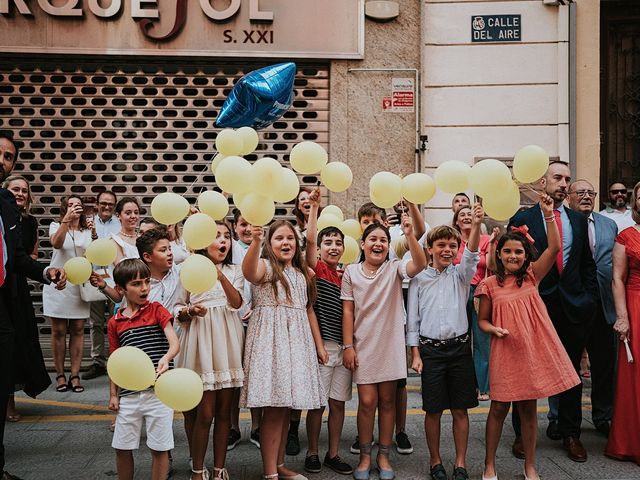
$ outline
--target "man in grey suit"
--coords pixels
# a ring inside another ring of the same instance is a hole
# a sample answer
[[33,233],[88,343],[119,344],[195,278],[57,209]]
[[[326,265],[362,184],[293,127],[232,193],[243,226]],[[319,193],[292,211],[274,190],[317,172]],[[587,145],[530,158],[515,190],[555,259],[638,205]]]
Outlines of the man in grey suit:
[[615,322],[616,317],[612,293],[612,251],[617,233],[617,225],[613,220],[593,211],[594,210],[596,193],[592,184],[585,180],[577,180],[570,185],[568,199],[569,207],[588,217],[589,243],[596,265],[599,296],[597,312],[589,331],[587,346],[591,367],[592,389],[591,397],[592,405],[592,420],[597,430],[608,437],[612,412],[614,389],[614,372],[616,360],[616,341],[612,326]]

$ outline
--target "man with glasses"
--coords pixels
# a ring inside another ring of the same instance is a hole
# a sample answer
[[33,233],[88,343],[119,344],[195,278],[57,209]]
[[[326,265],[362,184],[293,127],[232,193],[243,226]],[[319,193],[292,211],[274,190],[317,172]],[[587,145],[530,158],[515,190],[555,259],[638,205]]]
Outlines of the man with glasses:
[[609,433],[613,405],[614,387],[614,372],[616,361],[616,340],[613,329],[616,318],[612,289],[612,251],[618,231],[616,223],[611,219],[594,212],[596,193],[592,184],[585,180],[578,180],[570,185],[568,200],[570,208],[583,214],[588,220],[589,246],[596,265],[598,289],[598,305],[589,330],[586,348],[589,355],[592,383],[591,397],[592,407],[592,418],[595,428],[606,437]]
[[[90,303],[90,320],[89,318],[91,341],[91,350],[92,364],[88,370],[82,375],[82,379],[89,380],[99,377],[106,374],[106,365],[107,359],[106,355],[104,330],[107,310],[110,303],[105,298],[105,301],[96,301]],[[97,214],[95,218],[95,234],[94,238],[110,238],[112,233],[118,233],[121,228],[120,222],[114,215],[115,207],[117,200],[116,195],[110,191],[102,191],[97,198]]]
[[609,205],[599,213],[611,219],[617,224],[619,233],[626,228],[635,224],[631,215],[631,208],[627,205],[628,192],[627,187],[621,182],[613,182],[608,189],[608,195]]

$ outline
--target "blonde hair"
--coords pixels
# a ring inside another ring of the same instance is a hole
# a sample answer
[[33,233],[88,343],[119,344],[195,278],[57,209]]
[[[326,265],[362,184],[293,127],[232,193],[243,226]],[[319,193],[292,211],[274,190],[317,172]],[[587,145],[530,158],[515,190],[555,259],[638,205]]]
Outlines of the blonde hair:
[[11,182],[21,180],[19,181],[24,181],[27,186],[28,193],[27,198],[25,202],[25,208],[21,211],[22,217],[27,217],[30,213],[31,206],[33,202],[33,200],[29,181],[24,177],[20,175],[11,175],[6,178],[2,184],[2,188],[7,189]]

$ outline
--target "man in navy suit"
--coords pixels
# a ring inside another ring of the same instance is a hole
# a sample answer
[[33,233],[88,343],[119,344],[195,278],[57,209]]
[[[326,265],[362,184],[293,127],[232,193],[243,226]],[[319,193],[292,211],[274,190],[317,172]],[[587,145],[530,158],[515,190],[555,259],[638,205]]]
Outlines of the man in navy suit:
[[616,318],[612,289],[612,252],[618,229],[615,221],[594,211],[596,193],[592,184],[585,180],[577,180],[569,186],[568,202],[570,207],[587,217],[590,249],[596,264],[599,297],[595,316],[589,330],[587,349],[589,355],[592,385],[591,397],[592,405],[592,420],[597,430],[607,437],[609,432],[613,405],[614,387],[614,373],[616,361],[616,339],[612,328]]
[[[567,196],[571,176],[568,164],[560,161],[553,161],[540,183],[545,191],[554,200],[554,215],[561,234],[562,248],[557,257],[556,266],[539,282],[539,291],[560,339],[578,373],[582,354],[587,342],[588,329],[597,305],[598,292],[595,263],[589,245],[587,218],[581,214],[565,207],[563,203]],[[579,462],[586,462],[587,454],[580,440],[582,413],[582,384],[558,395],[558,431],[570,459]],[[540,255],[547,247],[546,230],[541,207],[537,204],[532,207],[516,214],[511,220],[509,226],[527,225],[530,234],[535,241],[534,246]],[[516,412],[513,419],[516,432],[516,441],[513,448],[514,454],[522,453],[519,435],[519,419]]]
[[[2,251],[0,266],[0,480],[20,480],[15,476],[10,474],[4,470],[5,461],[3,441],[8,394],[13,392],[12,377],[12,361],[14,345],[14,323],[21,321],[16,306],[19,301],[16,275],[23,275],[35,281],[56,283],[58,289],[64,288],[66,281],[64,270],[46,266],[32,259],[23,249],[21,222],[21,217],[12,194],[5,189],[0,188],[0,247]],[[0,131],[0,183],[12,172],[18,155],[18,149],[13,141],[11,132]]]

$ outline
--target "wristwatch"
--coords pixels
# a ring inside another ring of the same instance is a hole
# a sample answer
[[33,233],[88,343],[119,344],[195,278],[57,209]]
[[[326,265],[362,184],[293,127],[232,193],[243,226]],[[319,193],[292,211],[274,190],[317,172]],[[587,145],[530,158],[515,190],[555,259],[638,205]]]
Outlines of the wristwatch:
[[348,344],[344,345],[341,345],[340,347],[342,351],[346,350],[350,348],[353,348],[353,344]]

